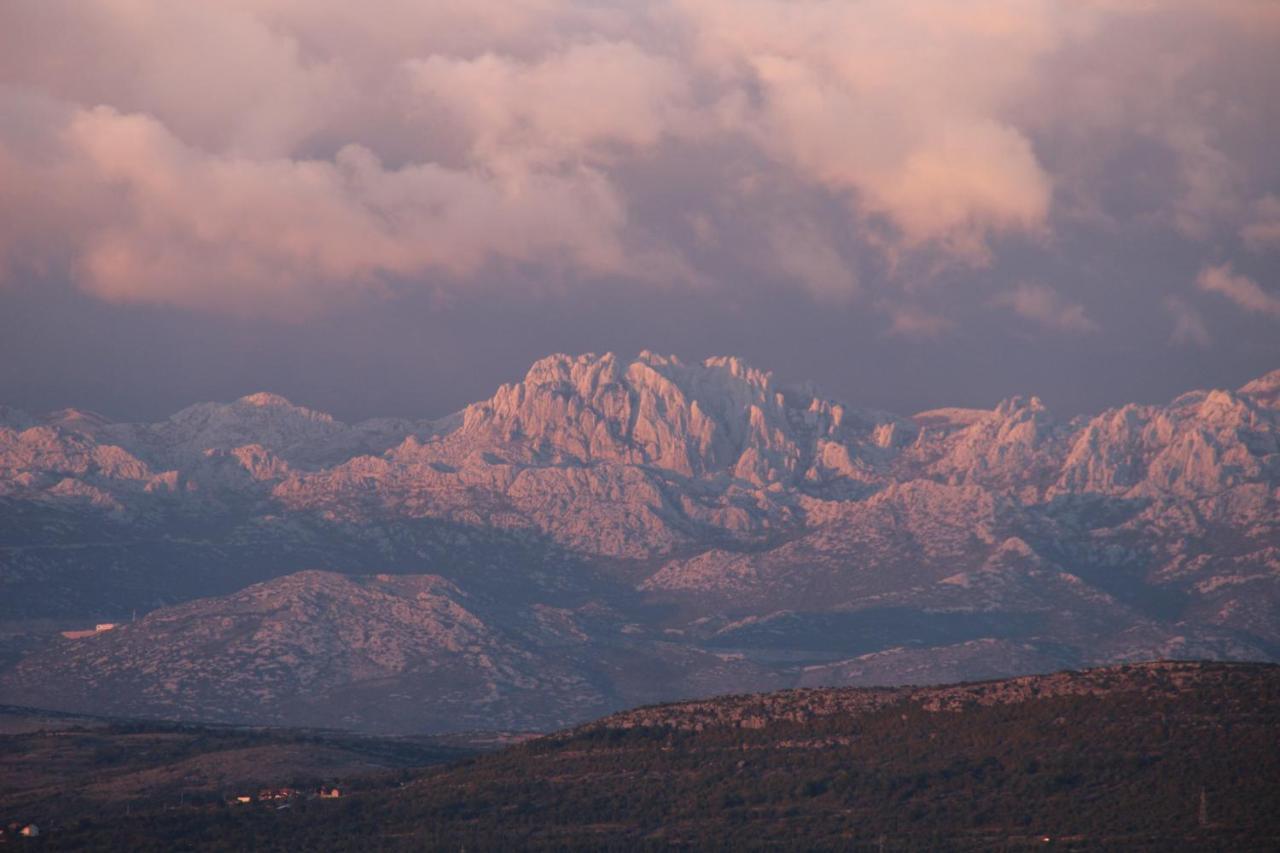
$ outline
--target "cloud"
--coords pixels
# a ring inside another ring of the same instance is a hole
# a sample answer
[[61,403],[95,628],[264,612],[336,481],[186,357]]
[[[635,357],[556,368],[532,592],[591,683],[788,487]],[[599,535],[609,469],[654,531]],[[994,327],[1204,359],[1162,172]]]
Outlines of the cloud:
[[1241,230],[1241,239],[1251,249],[1256,252],[1263,252],[1275,248],[1280,248],[1280,195],[1267,195],[1254,204],[1252,217]]
[[84,288],[109,300],[167,303],[235,312],[244,308],[288,315],[344,289],[360,288],[425,269],[456,276],[472,274],[493,260],[567,262],[582,270],[618,272],[626,254],[616,238],[626,212],[605,179],[588,168],[575,168],[556,175],[530,175],[514,187],[490,176],[423,163],[389,170],[366,148],[350,144],[326,160],[260,159],[211,154],[184,144],[155,119],[101,107],[73,112],[60,132],[61,158],[43,177],[51,189],[80,196],[83,220],[70,227],[78,244],[77,268]]
[[1172,343],[1206,349],[1211,345],[1211,338],[1201,314],[1183,299],[1175,295],[1169,295],[1164,301],[1164,307],[1173,319],[1174,326],[1170,338]]
[[109,105],[122,112],[149,114],[188,142],[249,156],[275,157],[291,150],[322,129],[335,110],[341,110],[361,96],[338,62],[303,55],[295,36],[271,27],[258,7],[152,0],[50,0],[7,5],[0,37],[0,80],[75,106]]
[[936,339],[955,326],[955,323],[947,318],[913,306],[895,306],[889,308],[891,324],[886,333],[892,336],[910,339]]
[[794,277],[817,299],[838,302],[852,298],[858,291],[857,279],[850,265],[814,224],[785,223],[776,227],[770,235],[770,248],[774,263],[784,274]]
[[1068,302],[1049,286],[1035,282],[1025,282],[1018,285],[1012,290],[996,297],[994,304],[1011,309],[1020,316],[1033,321],[1047,329],[1070,334],[1087,334],[1099,331],[1098,325],[1087,316],[1083,306]]
[[[804,0],[671,0],[658,4],[599,3],[592,0],[479,0],[464,5],[385,0],[359,6],[333,0],[49,0],[6,5],[0,17],[0,254],[8,278],[66,272],[82,289],[107,299],[291,316],[410,286],[479,293],[549,281],[580,289],[619,279],[640,285],[741,287],[744,257],[762,282],[800,289],[808,298],[885,305],[921,293],[940,270],[981,268],[1027,246],[1051,252],[1065,229],[1167,228],[1184,240],[1232,239],[1257,252],[1276,245],[1280,190],[1267,185],[1279,108],[1264,96],[1280,28],[1274,4],[1252,0],[1142,2],[1042,0]],[[1064,333],[1097,328],[1068,297],[1027,285],[1002,304]],[[939,328],[903,308],[895,330]],[[672,238],[672,223],[703,222],[695,241]]]
[[1280,318],[1280,296],[1267,292],[1255,281],[1243,275],[1236,274],[1230,264],[1204,267],[1196,280],[1197,287],[1206,292],[1217,293],[1224,296],[1244,310]]
[[608,145],[641,148],[655,144],[665,133],[679,133],[694,117],[687,79],[673,62],[647,53],[627,42],[594,42],[573,46],[533,64],[487,53],[469,61],[437,56],[405,63],[416,90],[454,118],[464,129],[471,158],[487,168],[504,171],[540,166],[558,166],[570,161],[614,159]]
[[1019,123],[1034,141],[1047,171],[1055,178],[1055,200],[1059,222],[1065,212],[1115,230],[1169,229],[1194,242],[1222,239],[1236,230],[1259,183],[1275,182],[1269,162],[1280,109],[1259,94],[1270,88],[1275,78],[1273,55],[1280,40],[1280,16],[1274,3],[1258,0],[1135,2],[1103,0],[1058,6],[1061,26],[1072,35],[1038,67],[1036,96],[1019,103]]
[[1006,230],[1034,230],[1043,224],[1050,204],[1051,180],[1038,163],[1028,139],[1002,115],[1001,105],[1025,86],[1033,59],[1052,45],[1043,3],[1024,4],[1017,10],[1003,2],[968,3],[963,11],[941,0],[905,4],[878,0],[853,5],[829,0],[799,4],[767,0],[684,0],[676,4],[696,32],[698,60],[721,79],[723,121],[748,134],[773,155],[816,185],[845,193],[860,212],[885,216],[911,245],[939,241],[979,254],[988,233]]

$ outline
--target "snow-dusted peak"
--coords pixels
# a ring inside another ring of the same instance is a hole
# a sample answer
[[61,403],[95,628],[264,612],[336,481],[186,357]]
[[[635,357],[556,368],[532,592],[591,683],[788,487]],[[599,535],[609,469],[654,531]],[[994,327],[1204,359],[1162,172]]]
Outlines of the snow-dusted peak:
[[663,355],[647,349],[642,349],[635,360],[653,367],[674,366],[678,367],[683,366],[683,362],[675,354],[667,355]]
[[279,395],[262,392],[243,397],[231,403],[200,403],[187,407],[166,420],[148,427],[146,441],[168,463],[180,463],[184,460],[199,458],[207,449],[229,450],[246,445],[260,445],[293,463],[326,460],[332,456],[333,444],[352,430],[328,414],[292,404]]
[[1017,395],[1001,401],[995,409],[995,413],[998,417],[1025,416],[1040,416],[1047,414],[1048,410],[1039,397],[1035,396],[1026,397]]
[[104,416],[95,412],[72,408],[68,408],[46,414],[41,420],[47,425],[57,427],[67,431],[81,433],[85,435],[97,437],[107,428],[111,426],[112,422]]
[[1217,493],[1245,482],[1265,480],[1274,467],[1280,433],[1276,412],[1243,388],[1239,393],[1224,390],[1194,391],[1180,395],[1166,406],[1126,405],[1091,418],[1075,436],[1073,446],[1064,463],[1057,491],[1169,496],[1175,494],[1187,497]]
[[619,370],[618,358],[610,352],[602,355],[591,353],[574,356],[562,353],[553,354],[538,360],[530,366],[521,384],[531,387],[549,385],[566,382],[579,386],[585,380],[604,378],[608,382],[617,377]]
[[646,351],[627,364],[613,354],[554,355],[534,363],[521,383],[502,386],[491,399],[466,408],[458,441],[481,445],[501,445],[503,458],[539,461],[615,462],[650,465],[688,476],[728,474],[759,484],[803,476],[821,454],[836,458],[817,446],[821,440],[845,446],[858,437],[848,431],[855,428],[868,444],[882,446],[869,435],[886,419],[867,412],[850,419],[846,407],[817,395],[815,388],[779,388],[770,373],[758,370],[735,357],[713,357],[698,365]]
[[174,421],[199,420],[281,420],[312,421],[323,424],[337,424],[332,415],[289,402],[288,398],[266,391],[260,391],[242,397],[235,401],[227,403],[206,402],[187,407],[168,419]]
[[726,370],[734,377],[748,380],[754,384],[761,385],[767,384],[772,376],[771,372],[763,371],[755,369],[739,358],[734,356],[716,356],[705,359],[704,367],[712,370],[721,369]]
[[992,419],[996,414],[991,410],[954,407],[946,407],[922,411],[912,416],[911,420],[923,427],[946,431],[963,429],[980,422]]
[[270,408],[295,412],[305,412],[311,415],[324,419],[332,420],[331,416],[296,405],[283,396],[272,392],[262,391],[244,396],[235,401],[232,405],[239,407]]
[[[731,355],[690,361],[646,351],[631,359],[611,353],[555,354],[534,362],[521,381],[501,386],[492,397],[440,421],[374,420],[350,426],[270,392],[257,392],[227,403],[198,403],[157,424],[113,424],[92,413],[68,410],[37,421],[0,411],[0,426],[7,426],[0,462],[14,491],[48,487],[56,478],[82,472],[99,488],[109,478],[141,483],[144,473],[177,471],[191,482],[241,487],[254,497],[268,484],[288,492],[292,500],[325,504],[324,488],[380,489],[406,495],[453,489],[463,481],[538,495],[567,483],[586,483],[626,507],[665,507],[669,497],[617,491],[614,480],[649,484],[652,473],[702,479],[696,501],[719,489],[771,489],[770,508],[797,499],[790,486],[831,500],[914,478],[1011,490],[1025,503],[1068,491],[1144,496],[1216,494],[1236,484],[1268,484],[1280,468],[1280,418],[1266,396],[1280,386],[1279,370],[1234,391],[1192,391],[1165,405],[1129,405],[1071,422],[1056,420],[1038,397],[1011,397],[990,410],[936,409],[907,418],[847,407],[822,395],[813,384],[783,385],[773,375]],[[701,516],[703,509],[684,501],[678,512]],[[306,475],[337,470],[331,481]],[[129,459],[105,459],[119,450]],[[39,427],[24,438],[20,428]]]
[[959,483],[984,483],[1006,487],[1021,484],[1035,490],[1048,484],[1060,447],[1060,427],[1039,398],[1016,396],[1003,401],[992,411],[985,414],[971,410],[938,410],[917,415],[916,422],[947,436],[943,455],[933,466],[933,473]]

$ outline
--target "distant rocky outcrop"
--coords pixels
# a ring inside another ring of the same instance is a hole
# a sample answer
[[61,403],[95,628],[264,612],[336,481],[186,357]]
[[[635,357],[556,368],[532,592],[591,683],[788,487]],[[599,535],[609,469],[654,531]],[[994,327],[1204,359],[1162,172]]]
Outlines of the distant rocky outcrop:
[[1099,697],[1122,693],[1137,694],[1152,702],[1177,698],[1189,689],[1230,683],[1235,677],[1277,679],[1277,670],[1208,665],[1198,662],[1156,661],[1143,663],[937,686],[887,688],[801,689],[762,694],[726,696],[633,709],[608,716],[557,736],[566,740],[599,730],[644,728],[702,732],[717,729],[757,729],[780,723],[809,723],[823,717],[851,718],[897,706],[914,706],[928,712],[962,712],[971,708],[1049,700],[1059,697]]
[[493,605],[474,601],[453,583],[432,575],[353,577],[324,572],[304,572],[252,586],[226,598],[199,600],[156,611],[143,618],[91,637],[62,641],[28,658],[4,677],[5,695],[21,696],[28,705],[175,719],[194,718],[227,723],[282,723],[403,731],[526,727],[576,719],[583,710],[610,706],[592,684],[539,651],[540,644],[575,641],[573,619],[530,611],[496,626],[482,617]]
[[[236,590],[313,568],[340,574],[435,575],[492,607],[477,616],[506,656],[533,650],[524,627],[535,613],[559,613],[604,664],[572,645],[548,647],[536,667],[559,672],[538,720],[572,718],[570,695],[594,708],[752,685],[913,683],[1167,657],[1274,660],[1280,650],[1280,370],[1233,390],[1191,391],[1164,405],[1126,405],[1088,417],[1060,418],[1035,397],[1014,397],[989,410],[940,409],[903,417],[832,401],[810,386],[791,387],[733,357],[694,363],[646,352],[630,360],[611,355],[548,356],[490,398],[435,421],[378,420],[351,426],[268,393],[192,406],[156,424],[118,424],[91,413],[66,411],[40,418],[0,409],[0,617],[112,621],[210,595],[209,611],[237,607]],[[498,715],[516,696],[475,680],[457,688],[457,714],[471,701]],[[80,672],[80,647],[57,646],[40,666]],[[142,653],[122,646],[128,630],[101,645],[102,663]],[[368,603],[359,584],[338,596]]]

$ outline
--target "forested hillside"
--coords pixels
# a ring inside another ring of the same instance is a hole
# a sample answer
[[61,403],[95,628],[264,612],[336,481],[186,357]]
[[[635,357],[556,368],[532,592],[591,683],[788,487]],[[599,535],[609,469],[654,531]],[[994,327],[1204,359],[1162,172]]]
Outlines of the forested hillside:
[[69,828],[49,842],[67,848],[98,846],[106,840],[135,849],[173,849],[176,840],[195,849],[672,849],[1012,849],[1049,843],[1057,849],[1274,850],[1280,842],[1280,751],[1280,666],[1159,663],[937,688],[802,690],[640,709],[438,769],[426,769],[401,787],[379,787],[336,801],[305,801],[284,812],[260,805],[157,812],[109,823]]

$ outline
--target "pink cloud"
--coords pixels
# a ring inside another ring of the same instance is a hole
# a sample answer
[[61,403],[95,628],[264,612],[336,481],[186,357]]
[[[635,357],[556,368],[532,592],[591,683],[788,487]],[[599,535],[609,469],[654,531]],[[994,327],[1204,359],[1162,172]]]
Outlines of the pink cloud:
[[1197,277],[1196,285],[1203,291],[1220,294],[1245,310],[1280,318],[1280,296],[1267,292],[1255,281],[1243,275],[1235,274],[1230,263],[1216,266],[1206,266]]
[[472,158],[490,168],[523,169],[532,166],[558,165],[572,159],[610,160],[609,144],[641,148],[655,144],[664,134],[679,133],[695,118],[687,78],[676,64],[625,42],[594,42],[573,46],[535,63],[523,62],[489,53],[466,61],[439,55],[405,64],[416,90],[456,118],[465,129]]
[[982,259],[986,236],[996,231],[1037,231],[1046,221],[1053,183],[1037,160],[1029,140],[1003,116],[1001,107],[1027,86],[1035,58],[1055,43],[1046,3],[1022,4],[1017,12],[1001,1],[956,6],[939,0],[908,4],[876,0],[855,5],[840,2],[786,3],[775,0],[684,0],[677,7],[695,23],[701,61],[726,81],[723,120],[742,129],[805,178],[825,187],[851,193],[850,202],[864,212],[888,216],[909,244],[944,244],[971,258]]
[[[747,255],[763,275],[821,299],[886,299],[862,270],[887,269],[888,286],[924,287],[898,271],[986,263],[1005,240],[1050,244],[1066,198],[1074,209],[1103,208],[1114,154],[1140,138],[1170,156],[1172,177],[1151,218],[1194,238],[1232,233],[1257,252],[1276,245],[1276,195],[1251,205],[1271,146],[1254,160],[1242,147],[1271,113],[1228,85],[1237,57],[1221,55],[1221,44],[1256,50],[1280,36],[1274,4],[1235,0],[1214,3],[1034,0],[806,0],[673,0],[660,4],[604,4],[582,0],[478,0],[463,5],[386,0],[360,6],[334,0],[45,0],[6,7],[0,33],[0,216],[0,254],[10,269],[71,269],[81,287],[104,298],[288,315],[410,280],[459,288],[485,287],[495,266],[521,267],[520,285],[553,279],[585,286],[604,277],[683,286],[711,279],[713,265]],[[1034,287],[1012,292],[1005,306],[1049,328],[1080,333],[1097,327],[1078,305]],[[667,221],[689,221],[701,209],[724,211],[733,228],[702,229],[693,250],[661,242]],[[695,164],[656,187],[648,170],[661,159]],[[691,204],[681,183],[695,174],[703,198]],[[905,314],[898,331],[940,326]],[[1114,215],[1090,221],[1120,228]]]
[[348,289],[375,287],[387,277],[434,270],[456,276],[469,275],[494,258],[520,262],[542,260],[569,262],[579,269],[613,272],[622,269],[626,254],[617,237],[627,218],[624,207],[603,176],[583,167],[557,175],[527,175],[514,187],[474,172],[421,163],[388,170],[363,146],[346,146],[331,160],[253,159],[211,154],[183,144],[155,119],[101,108],[76,112],[64,131],[68,191],[97,199],[97,207],[87,207],[79,251],[84,286],[102,297],[232,310],[265,310],[285,314],[307,309],[308,302]]
[[1017,314],[1046,328],[1061,332],[1076,334],[1087,334],[1097,332],[1099,327],[1086,313],[1083,306],[1065,301],[1055,290],[1038,282],[1023,282],[1012,290],[997,297],[995,304],[1011,309]]
[[795,279],[816,298],[826,301],[837,302],[845,301],[858,294],[859,288],[856,276],[850,264],[832,244],[829,238],[813,223],[790,222],[778,226],[771,232],[769,242],[773,262],[782,273]]
[[893,336],[911,339],[937,339],[956,324],[947,318],[913,306],[896,306],[889,309],[891,324],[887,333]]
[[1170,338],[1173,343],[1186,346],[1192,346],[1202,349],[1208,348],[1211,343],[1211,338],[1203,318],[1198,311],[1182,299],[1171,295],[1165,299],[1164,306],[1173,319],[1174,325]]

